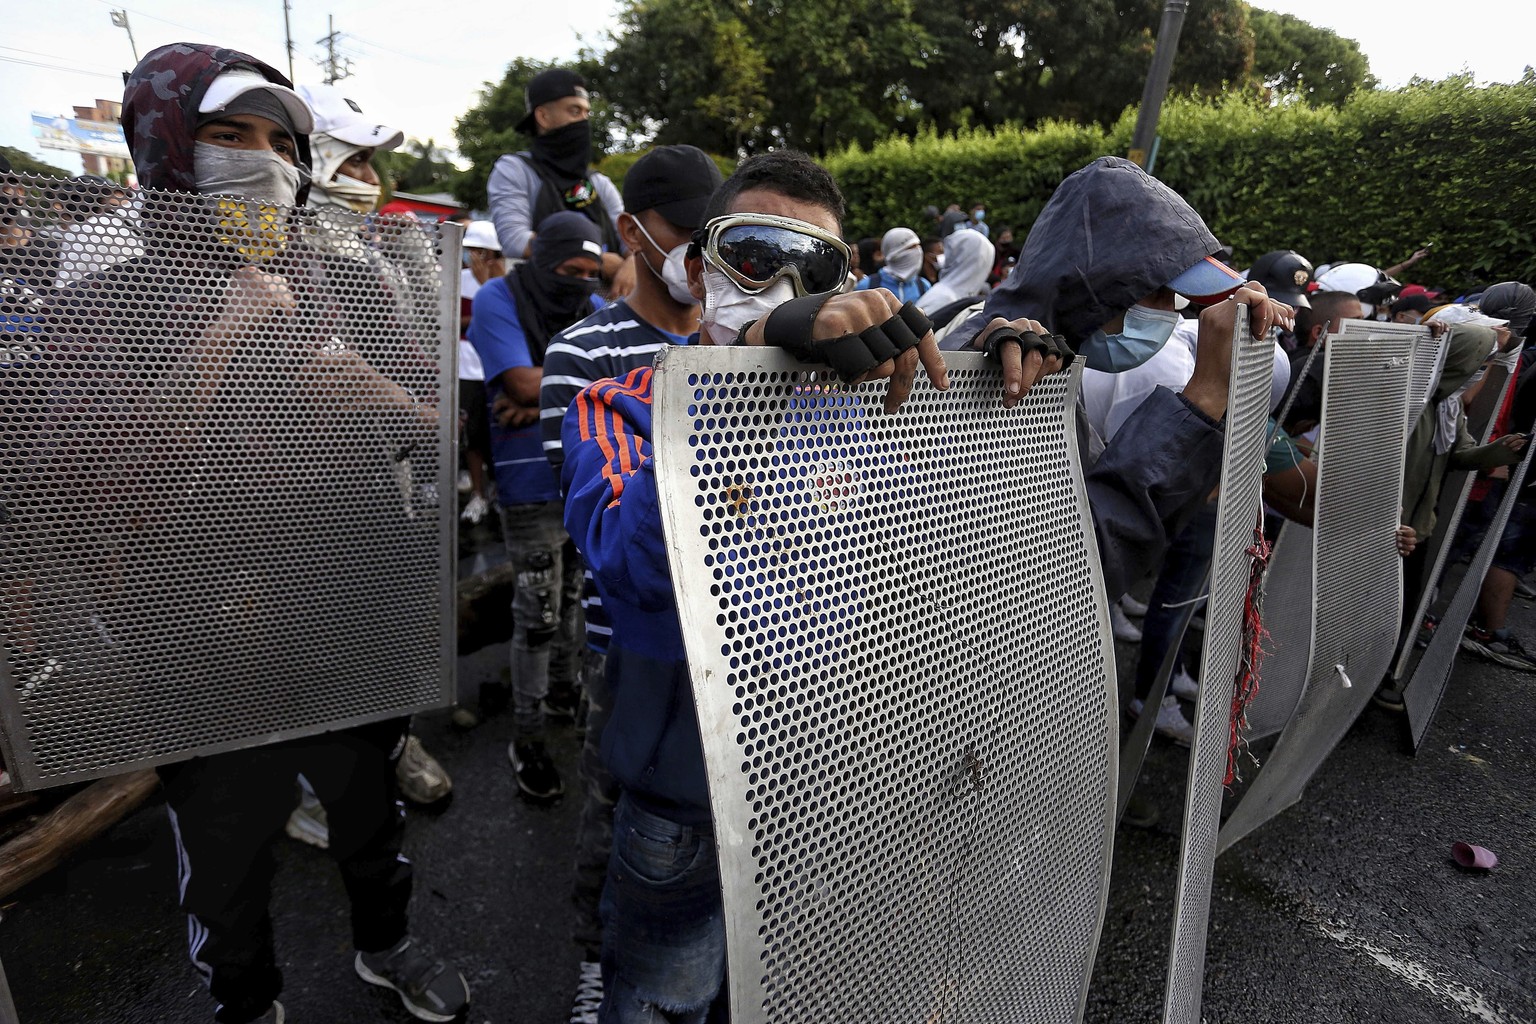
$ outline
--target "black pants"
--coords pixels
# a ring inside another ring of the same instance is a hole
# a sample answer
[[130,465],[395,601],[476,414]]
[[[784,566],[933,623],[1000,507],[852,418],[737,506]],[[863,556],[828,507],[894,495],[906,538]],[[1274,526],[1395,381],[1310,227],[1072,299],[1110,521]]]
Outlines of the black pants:
[[328,812],[331,852],[341,871],[350,900],[354,946],[369,953],[389,948],[405,935],[407,908],[411,891],[411,866],[400,854],[401,808],[397,800],[394,762],[405,734],[406,720],[395,720],[324,735],[191,760],[159,769],[178,846],[178,879],[181,907],[187,912],[190,954],[218,1004],[215,1020],[237,1024],[263,1014],[282,989],[282,977],[275,963],[269,903],[274,864],[272,847],[296,803],[296,775],[303,773]]

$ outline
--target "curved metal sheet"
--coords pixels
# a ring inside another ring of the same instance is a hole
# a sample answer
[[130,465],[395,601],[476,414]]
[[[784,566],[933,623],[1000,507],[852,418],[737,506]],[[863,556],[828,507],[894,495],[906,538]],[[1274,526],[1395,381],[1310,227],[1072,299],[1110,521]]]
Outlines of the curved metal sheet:
[[1264,586],[1264,626],[1270,635],[1259,690],[1246,711],[1246,736],[1251,742],[1281,732],[1293,713],[1304,688],[1311,651],[1314,609],[1313,590],[1313,531],[1300,523],[1285,521],[1275,540]]
[[1413,747],[1417,752],[1444,697],[1464,631],[1477,602],[1483,581],[1495,555],[1512,510],[1520,495],[1536,446],[1528,446],[1525,457],[1511,472],[1509,486],[1500,503],[1498,510],[1409,683],[1404,689],[1404,700],[1409,720]]
[[1164,1014],[1168,1024],[1199,1024],[1203,973],[1212,879],[1233,714],[1234,684],[1239,670],[1246,604],[1253,567],[1252,549],[1262,530],[1262,485],[1268,441],[1268,416],[1273,368],[1273,342],[1250,336],[1245,309],[1240,308],[1231,374],[1220,491],[1195,722],[1196,731],[1191,750]]
[[1400,515],[1406,429],[1405,405],[1410,401],[1412,338],[1376,337],[1330,343],[1327,351],[1314,535],[1314,628],[1306,683],[1295,710],[1264,765],[1220,831],[1219,853],[1299,799],[1307,783],[1363,709],[1391,664],[1402,612],[1402,567],[1394,538]]
[[773,348],[670,348],[657,361],[653,430],[662,505],[710,784],[727,930],[731,1018],[740,1024],[868,1020],[1066,1022],[1081,1016],[1102,919],[1113,834],[1117,732],[1112,642],[1071,422],[1078,371],[1047,378],[1013,411],[1000,408],[1000,375],[979,356],[947,354],[952,390],[937,393],[923,377],[899,414],[881,413],[882,384],[847,389]]
[[143,190],[121,206],[110,187],[27,178],[24,198],[38,226],[67,209],[78,219],[57,224],[56,244],[9,256],[0,295],[0,560],[0,736],[9,768],[24,789],[51,785],[403,714],[452,701],[454,508],[438,496],[453,495],[458,235],[419,224]]
[[[1392,673],[1394,679],[1403,680],[1412,662],[1419,627],[1436,602],[1438,590],[1471,492],[1476,480],[1476,473],[1462,471],[1447,473],[1436,509],[1436,528],[1426,556],[1429,565],[1420,593],[1404,595],[1415,602],[1415,614],[1406,620],[1415,625],[1402,636]],[[1502,366],[1492,366],[1487,370],[1488,376],[1473,402],[1466,410],[1468,432],[1481,445],[1489,442],[1505,395],[1514,384],[1514,379]]]
[[1406,410],[1406,429],[1410,433],[1429,401],[1438,382],[1447,353],[1448,335],[1434,336],[1428,326],[1395,323],[1370,320],[1344,319],[1339,326],[1339,335],[1353,339],[1363,339],[1373,337],[1396,337],[1412,339],[1409,401]]

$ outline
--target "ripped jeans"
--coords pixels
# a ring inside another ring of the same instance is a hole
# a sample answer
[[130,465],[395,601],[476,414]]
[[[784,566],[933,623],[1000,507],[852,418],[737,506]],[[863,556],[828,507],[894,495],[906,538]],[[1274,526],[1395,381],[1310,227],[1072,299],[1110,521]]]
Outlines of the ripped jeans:
[[511,646],[512,699],[515,735],[520,740],[541,738],[545,724],[541,703],[554,684],[567,690],[573,688],[579,653],[581,563],[563,527],[561,501],[538,503],[508,506],[502,509],[503,532],[509,558],[517,573],[512,608],[514,624]]
[[725,930],[714,838],[707,827],[687,826],[641,809],[624,793],[614,809],[612,854],[601,906],[605,930],[602,963],[604,995],[598,1018],[600,1024],[709,1024],[724,1020]]

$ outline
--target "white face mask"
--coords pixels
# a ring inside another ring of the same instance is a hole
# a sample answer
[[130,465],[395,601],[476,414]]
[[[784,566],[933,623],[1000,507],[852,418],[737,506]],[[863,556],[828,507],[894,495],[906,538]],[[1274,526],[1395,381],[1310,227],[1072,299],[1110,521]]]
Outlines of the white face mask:
[[322,188],[317,182],[312,187],[309,203],[312,205],[330,204],[344,207],[359,213],[372,213],[382,193],[381,187],[344,174],[339,173]]
[[742,327],[765,316],[775,308],[795,297],[793,283],[787,278],[782,278],[761,292],[749,293],[742,291],[723,273],[707,265],[703,269],[703,282],[706,293],[700,327],[701,332],[714,344],[724,346],[734,345]]
[[[698,301],[693,295],[689,287],[685,260],[689,242],[683,242],[666,253],[662,268],[659,274],[652,268],[649,260],[641,253],[641,259],[649,271],[665,284],[671,297],[680,304],[689,306],[696,305]],[[648,242],[659,252],[661,248],[636,217],[634,222]]]
[[300,169],[272,151],[235,149],[202,142],[194,142],[194,177],[199,192],[206,195],[222,195],[290,207],[295,203],[300,182]]
[[893,254],[887,255],[885,266],[895,277],[904,282],[910,281],[916,277],[922,266],[923,255],[920,243],[915,242]]

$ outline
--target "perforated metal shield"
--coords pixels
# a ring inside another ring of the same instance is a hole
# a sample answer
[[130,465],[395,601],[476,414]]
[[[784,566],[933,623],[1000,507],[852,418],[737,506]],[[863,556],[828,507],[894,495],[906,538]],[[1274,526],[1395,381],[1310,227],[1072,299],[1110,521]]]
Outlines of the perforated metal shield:
[[1275,344],[1248,333],[1246,309],[1240,306],[1231,377],[1222,469],[1195,723],[1196,731],[1190,756],[1184,822],[1164,1015],[1169,1024],[1198,1024],[1212,878],[1233,712],[1234,683],[1239,670],[1246,602],[1252,576],[1254,544],[1262,536],[1262,484],[1268,440],[1268,416]]
[[26,179],[24,243],[0,254],[0,490],[0,737],[11,773],[28,789],[404,714],[452,700],[454,510],[443,500],[452,490],[458,256],[457,229],[142,190],[132,195],[53,179]]
[[1331,340],[1326,355],[1323,414],[1318,457],[1318,490],[1314,523],[1314,625],[1306,684],[1290,720],[1265,763],[1220,832],[1219,849],[1224,850],[1298,799],[1305,786],[1363,709],[1388,668],[1395,649],[1402,604],[1402,567],[1394,539],[1400,516],[1406,424],[1404,409],[1410,399],[1412,339],[1382,338]]
[[[1405,594],[1405,599],[1415,602],[1415,613],[1406,621],[1421,624],[1436,602],[1438,590],[1477,475],[1471,472],[1453,472],[1446,475],[1436,509],[1436,527],[1425,556],[1429,566],[1418,594]],[[1482,445],[1488,442],[1497,423],[1497,413],[1514,380],[1502,366],[1488,368],[1487,377],[1472,403],[1466,410],[1468,432]],[[1412,663],[1419,631],[1417,627],[1404,632],[1392,670],[1393,679],[1403,679]]]
[[1429,400],[1439,379],[1447,353],[1447,336],[1434,337],[1429,327],[1425,326],[1366,320],[1344,319],[1340,325],[1339,335],[1354,339],[1363,339],[1371,337],[1399,337],[1411,339],[1413,346],[1411,358],[1410,397],[1406,411],[1406,430],[1410,432]]
[[952,390],[940,394],[923,379],[899,414],[883,415],[880,384],[848,390],[771,348],[676,348],[657,360],[653,430],[663,514],[710,783],[727,929],[731,1018],[739,1024],[831,1021],[1062,1022],[1081,1016],[1104,908],[1112,835],[1117,742],[1111,641],[1071,422],[1077,372],[1048,377],[1013,411],[1000,408],[1000,375],[978,356],[947,354]]
[[1251,741],[1271,736],[1283,729],[1293,713],[1305,685],[1311,651],[1314,607],[1313,594],[1313,530],[1299,523],[1286,521],[1281,527],[1272,548],[1271,561],[1264,583],[1264,625],[1269,637],[1259,689],[1246,711],[1247,739]]
[[1476,606],[1482,584],[1495,555],[1512,510],[1520,495],[1536,445],[1527,447],[1525,458],[1511,471],[1509,485],[1468,569],[1458,587],[1418,665],[1403,692],[1414,749],[1418,750],[1444,697],[1465,628]]

